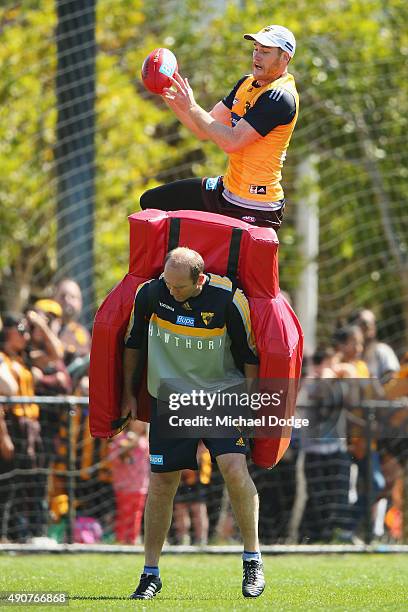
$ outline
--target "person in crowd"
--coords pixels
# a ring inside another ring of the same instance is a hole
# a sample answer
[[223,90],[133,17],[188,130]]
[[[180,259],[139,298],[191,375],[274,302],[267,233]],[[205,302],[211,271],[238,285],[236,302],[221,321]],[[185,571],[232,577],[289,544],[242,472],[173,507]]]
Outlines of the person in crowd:
[[190,532],[192,529],[192,538],[191,543],[195,544],[204,545],[208,543],[208,537],[209,523],[206,502],[206,490],[211,477],[211,457],[209,452],[204,446],[202,442],[199,443],[197,459],[199,467],[198,472],[191,470],[182,470],[181,475],[181,482],[174,499],[174,509],[173,518],[177,544],[190,544]]
[[[13,490],[10,502],[10,522],[8,531],[17,541],[26,541],[31,538],[44,536],[47,524],[47,516],[44,501],[46,497],[46,484],[35,469],[43,467],[44,454],[39,420],[40,410],[38,404],[32,403],[11,404],[7,411],[7,426],[14,450],[14,467],[19,471],[13,479]],[[30,340],[30,336],[27,319],[23,315],[11,313],[7,313],[2,316],[3,328],[0,334],[0,356],[14,379],[16,395],[27,396],[34,396],[34,377],[27,365],[27,359],[26,348]]]
[[[396,409],[383,411],[382,419],[385,435],[379,440],[382,466],[387,486],[386,490],[388,505],[385,520],[385,524],[392,539],[396,541],[402,541],[403,535],[404,478],[408,448],[407,440],[408,436],[408,408],[406,405]],[[392,401],[406,399],[408,395],[408,353],[405,353],[401,359],[400,368],[384,385],[384,394],[385,398]]]
[[59,325],[56,325],[57,329],[57,333],[64,346],[65,354],[64,359],[67,366],[77,357],[85,358],[89,355],[91,342],[91,338],[88,330],[79,321],[82,310],[82,295],[81,290],[78,284],[75,280],[66,278],[60,281],[56,288],[54,298],[60,305],[62,309],[62,316]]
[[[385,480],[381,468],[380,456],[378,450],[377,442],[373,440],[371,446],[371,475],[368,476],[366,429],[365,427],[366,415],[362,409],[356,408],[351,411],[349,433],[350,440],[349,449],[354,462],[358,469],[357,488],[358,499],[352,510],[352,530],[354,534],[367,510],[367,477],[371,477],[372,485],[373,503],[380,498],[385,486]],[[362,383],[359,387],[361,399],[368,398],[378,390],[370,384],[370,372],[367,364],[363,358],[364,346],[364,336],[359,325],[347,325],[335,331],[334,341],[338,354],[339,362],[336,366],[338,377],[342,376],[342,372],[346,366],[353,368],[347,375]]]
[[139,421],[131,421],[126,430],[114,438],[111,444],[108,456],[112,474],[112,483],[115,495],[116,508],[115,521],[115,536],[117,541],[124,544],[135,544],[140,534],[150,474],[148,444],[145,424]]
[[[14,467],[14,458],[15,448],[9,432],[6,417],[6,405],[0,405],[0,542],[4,543],[8,541],[8,528],[10,504],[13,489],[11,476],[7,477]],[[7,363],[0,352],[0,395],[10,396],[18,394],[18,385]],[[2,333],[3,327],[1,317],[0,320],[0,334]]]
[[[26,318],[30,328],[30,341],[27,347],[28,361],[34,376],[36,396],[53,396],[70,394],[72,390],[71,379],[63,360],[64,352],[63,344],[52,328],[52,324],[62,316],[62,307],[56,302],[49,299],[39,299],[33,305],[26,310]],[[49,468],[55,458],[57,450],[57,441],[60,424],[65,416],[68,408],[59,404],[46,403],[40,407],[40,417],[41,433],[43,444],[43,468]],[[47,482],[53,483],[54,477],[44,472],[39,475],[39,479],[44,479],[42,490],[48,490]],[[53,499],[48,494],[43,503],[49,513]]]
[[[153,399],[149,437],[150,457],[152,470],[145,515],[145,566],[138,587],[131,597],[137,599],[151,599],[162,587],[158,564],[162,548],[171,522],[173,501],[183,469],[197,469],[196,453],[200,438],[165,438],[161,436],[159,408],[168,406],[159,394],[160,380],[173,380],[176,390],[184,392],[186,384],[199,389],[206,389],[217,380],[217,389],[229,389],[233,381],[242,380],[243,375],[237,366],[234,355],[242,365],[247,379],[255,379],[258,373],[258,360],[252,332],[248,302],[242,291],[233,287],[229,279],[204,272],[204,263],[200,254],[190,249],[182,247],[173,250],[167,255],[162,276],[138,286],[133,310],[125,340],[124,361],[124,386],[122,402],[122,415],[137,417],[137,402],[134,392],[134,378],[147,340],[147,358],[148,390]],[[204,438],[204,443],[218,464],[226,483],[233,508],[244,541],[242,594],[246,597],[257,597],[263,592],[265,584],[258,539],[258,495],[247,468],[246,455],[249,448],[237,428],[230,438]],[[149,314],[150,297],[155,288],[159,298]]]
[[350,315],[350,323],[358,325],[362,331],[364,343],[363,358],[367,365],[370,375],[376,378],[383,384],[389,380],[394,373],[399,371],[400,366],[399,361],[392,347],[385,343],[381,342],[377,339],[377,324],[375,315],[370,309],[361,309]]
[[346,411],[344,405],[344,398],[340,388],[336,383],[336,373],[334,367],[334,351],[328,346],[327,348],[317,349],[312,357],[312,365],[309,378],[304,381],[303,387],[306,391],[307,399],[312,402],[312,407],[306,410],[311,426],[301,431],[301,443],[305,456],[304,466],[307,492],[307,500],[301,526],[301,538],[309,543],[330,542],[334,540],[347,541],[351,540],[349,494],[351,458],[347,449]]
[[208,112],[198,105],[187,79],[175,74],[172,88],[163,89],[163,98],[182,124],[201,140],[210,140],[228,155],[228,166],[224,175],[213,178],[196,178],[181,180],[146,191],[139,200],[142,209],[151,208],[165,210],[193,209],[221,214],[257,225],[279,229],[283,217],[285,202],[281,181],[281,171],[299,110],[299,99],[294,78],[288,71],[288,66],[295,53],[296,41],[292,32],[285,27],[278,25],[270,25],[253,34],[245,34],[244,38],[253,42],[252,59],[252,72],[242,77],[228,94]]

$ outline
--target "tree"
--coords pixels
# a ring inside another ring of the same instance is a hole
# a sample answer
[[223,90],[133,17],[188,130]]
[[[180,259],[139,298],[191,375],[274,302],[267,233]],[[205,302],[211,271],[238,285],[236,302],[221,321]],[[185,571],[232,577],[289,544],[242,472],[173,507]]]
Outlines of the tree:
[[[242,39],[243,32],[254,31],[271,22],[284,24],[295,32],[299,46],[290,67],[297,80],[301,101],[300,116],[285,162],[283,182],[288,203],[285,222],[280,234],[281,288],[293,291],[301,266],[293,220],[294,209],[302,195],[296,183],[296,167],[305,156],[318,156],[320,216],[319,293],[319,333],[322,340],[329,339],[337,317],[346,317],[355,306],[372,305],[385,325],[381,331],[401,349],[407,342],[400,329],[408,330],[406,257],[407,227],[405,204],[407,197],[407,150],[405,144],[408,99],[405,67],[408,50],[406,2],[396,0],[327,0],[324,12],[318,0],[297,0],[290,6],[282,0],[270,4],[256,0],[208,4],[208,0],[182,0],[167,3],[136,0],[99,0],[97,7],[96,174],[96,285],[98,302],[125,273],[128,259],[127,215],[137,210],[140,194],[148,187],[179,177],[222,174],[226,157],[212,143],[201,143],[179,125],[159,97],[145,92],[138,77],[143,59],[155,46],[168,46],[176,53],[182,73],[189,77],[200,104],[209,109],[229,91],[240,76],[251,69],[251,43]],[[24,301],[29,292],[42,292],[55,273],[55,193],[53,148],[55,143],[55,98],[53,84],[55,74],[54,3],[43,0],[19,8],[0,8],[0,25],[4,39],[0,51],[1,94],[0,161],[5,172],[0,179],[0,253],[2,293],[8,304]]]

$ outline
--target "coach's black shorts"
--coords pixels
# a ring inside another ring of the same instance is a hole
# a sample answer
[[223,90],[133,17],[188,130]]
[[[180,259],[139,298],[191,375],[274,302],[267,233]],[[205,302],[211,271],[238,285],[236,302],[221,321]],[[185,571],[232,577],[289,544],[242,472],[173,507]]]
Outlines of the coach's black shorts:
[[[157,415],[157,400],[152,397],[149,437],[149,445],[151,472],[168,472],[186,469],[198,470],[197,457],[197,449],[201,438],[166,438],[160,437],[160,432],[159,419]],[[209,451],[213,462],[217,456],[229,453],[246,454],[250,448],[247,441],[240,433],[237,428],[237,435],[229,438],[203,438],[202,441]]]
[[143,211],[150,208],[166,211],[185,210],[194,210],[215,213],[241,220],[253,225],[263,227],[271,227],[276,231],[281,227],[285,206],[285,200],[281,200],[282,206],[276,211],[267,211],[237,206],[227,201],[223,196],[223,187],[222,176],[214,179],[201,178],[182,179],[149,190],[142,194],[140,201],[140,205]]

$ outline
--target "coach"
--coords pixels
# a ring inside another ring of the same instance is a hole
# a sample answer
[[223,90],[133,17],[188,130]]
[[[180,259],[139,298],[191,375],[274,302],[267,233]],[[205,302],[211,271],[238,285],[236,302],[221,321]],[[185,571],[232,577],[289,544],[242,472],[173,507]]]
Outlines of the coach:
[[[136,293],[134,306],[125,340],[124,363],[124,388],[122,404],[122,416],[130,413],[136,418],[137,405],[133,387],[134,376],[141,358],[144,343],[148,338],[147,355],[148,389],[152,399],[152,412],[149,438],[151,470],[151,477],[145,513],[145,566],[138,586],[131,599],[151,599],[162,589],[158,564],[161,552],[172,518],[173,499],[180,481],[181,469],[197,469],[196,455],[199,438],[161,438],[158,430],[157,399],[161,381],[171,379],[184,393],[186,382],[198,389],[208,389],[213,380],[224,381],[225,386],[243,375],[234,363],[242,363],[246,379],[252,379],[258,376],[258,361],[252,333],[248,302],[241,289],[236,289],[228,278],[204,272],[204,263],[200,254],[182,246],[167,254],[162,277],[141,284]],[[248,472],[246,461],[247,443],[237,432],[233,438],[209,438],[203,440],[219,467],[225,481],[244,545],[242,593],[246,597],[257,597],[263,592],[265,584],[258,540],[258,517],[259,503],[256,488]]]

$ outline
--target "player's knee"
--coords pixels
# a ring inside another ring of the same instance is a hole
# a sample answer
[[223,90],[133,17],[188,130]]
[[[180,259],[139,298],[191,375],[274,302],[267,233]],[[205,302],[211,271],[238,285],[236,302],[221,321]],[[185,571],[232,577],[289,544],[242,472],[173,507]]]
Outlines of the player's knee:
[[232,454],[228,456],[225,455],[220,458],[218,462],[223,477],[227,484],[231,484],[238,487],[248,477],[248,472],[244,455],[238,454]]
[[151,475],[149,487],[149,493],[163,497],[174,495],[178,486],[180,478],[180,472],[168,472],[164,473],[152,473]]

